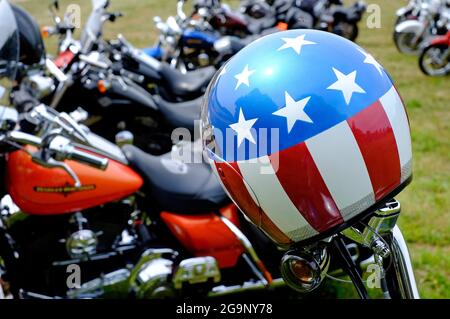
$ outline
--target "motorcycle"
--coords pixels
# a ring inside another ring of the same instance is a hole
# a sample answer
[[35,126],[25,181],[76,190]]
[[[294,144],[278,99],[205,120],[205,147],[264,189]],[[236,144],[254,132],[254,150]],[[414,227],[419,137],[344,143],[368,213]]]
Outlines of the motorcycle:
[[[152,154],[164,154],[172,147],[171,132],[174,127],[184,127],[193,131],[195,122],[199,117],[201,101],[201,97],[182,102],[171,102],[162,97],[169,95],[163,86],[145,90],[144,75],[128,71],[122,66],[128,62],[128,57],[135,57],[144,56],[140,51],[136,50],[123,39],[121,43],[123,54],[122,62],[113,62],[106,56],[95,50],[83,55],[78,41],[74,41],[55,61],[46,60],[46,67],[48,75],[42,72],[36,72],[31,76],[27,76],[24,83],[29,91],[39,100],[53,107],[68,112],[77,111],[81,106],[88,109],[90,117],[84,116],[84,123],[90,126],[93,131],[101,134],[113,142],[117,133],[126,129],[133,132],[136,144]],[[195,76],[209,71],[194,72],[178,77],[180,73],[157,61],[158,65],[151,65],[159,68],[160,72],[154,74],[172,91],[185,96],[194,91],[200,91],[199,87],[203,85],[203,79]],[[67,56],[68,50],[72,57],[63,65],[57,64],[61,56]],[[146,68],[151,73],[152,69]],[[127,106],[127,112],[123,111]]]
[[[122,286],[122,297],[133,293],[137,298],[177,295],[184,289],[194,289],[199,292],[226,279],[227,271],[238,282],[244,275],[258,279],[252,284],[266,286],[273,281],[245,235],[241,231],[245,222],[240,220],[236,207],[231,204],[205,164],[184,164],[170,154],[160,157],[151,156],[131,145],[126,145],[122,150],[78,125],[70,116],[39,105],[26,114],[27,119],[38,126],[39,137],[13,129],[18,116],[10,109],[2,108],[2,127],[9,127],[2,132],[3,162],[6,180],[5,191],[21,210],[14,211],[5,206],[1,208],[0,249],[4,271],[2,277],[16,297],[39,298],[46,296],[80,298],[106,296]],[[84,285],[72,290],[67,289],[65,277],[68,265],[78,265],[82,271]],[[181,147],[195,153],[190,144]],[[78,165],[79,161],[95,168]],[[250,269],[242,268],[246,263]],[[126,265],[133,265],[131,271]]]
[[271,5],[263,1],[246,1],[241,3],[239,12],[233,12],[227,4],[222,4],[218,1],[194,1],[193,11],[189,16],[183,11],[184,1],[178,1],[176,17],[170,17],[164,23],[159,16],[154,18],[156,27],[161,33],[155,46],[143,50],[149,55],[169,62],[171,66],[185,72],[210,65],[220,68],[228,59],[248,44],[262,36],[290,28],[307,28],[313,25],[308,22],[310,17],[297,8],[292,8],[290,1],[276,1]]
[[58,55],[56,59],[55,58],[55,63],[59,68],[63,69],[68,66],[72,60],[75,56],[74,52],[72,52],[71,46],[77,45],[77,43],[73,36],[76,28],[72,23],[72,13],[66,13],[64,17],[60,18],[57,14],[59,10],[59,1],[55,0],[50,4],[48,9],[49,13],[54,25],[52,26],[44,26],[41,28],[41,32],[43,39],[48,38],[52,36],[58,36]]
[[[1,107],[0,127],[6,186],[3,190],[22,211],[16,211],[6,204],[1,211],[0,244],[2,290],[10,290],[16,297],[31,298],[63,297],[68,298],[119,297],[155,298],[179,296],[218,296],[252,290],[267,290],[284,284],[289,277],[281,278],[278,263],[285,252],[272,245],[267,237],[239,214],[202,158],[202,148],[188,142],[179,143],[168,155],[152,156],[127,143],[121,149],[92,133],[67,113],[60,113],[43,105],[24,107],[19,120],[17,113],[10,108]],[[367,232],[360,233],[355,229],[317,243],[311,243],[310,252],[319,252],[309,264],[314,268],[301,269],[309,272],[305,279],[315,281],[325,277],[327,270],[331,276],[342,268],[349,273],[362,297],[367,297],[359,272],[374,260],[384,263],[387,252],[391,253],[392,266],[386,265],[386,297],[418,297],[410,261],[402,235],[398,228],[388,227],[394,225],[400,211],[400,204],[393,200],[380,209],[369,221]],[[82,275],[82,285],[72,284],[66,274],[72,268]],[[30,101],[24,89],[13,90],[12,100]],[[4,8],[6,1],[1,1],[0,14],[5,14]],[[6,66],[19,66],[17,60]],[[95,168],[83,166],[76,162],[91,165]]]
[[433,38],[430,42],[424,49],[421,54],[419,60],[419,64],[420,68],[424,74],[431,76],[444,76],[450,74],[450,31],[447,31],[446,35],[438,37]]
[[156,27],[160,33],[157,43],[154,47],[143,49],[145,53],[153,57],[169,63],[172,68],[178,69],[183,73],[210,66],[213,66],[218,69],[231,57],[251,42],[262,36],[277,31],[272,29],[264,31],[260,34],[241,38],[234,36],[222,36],[210,26],[208,22],[195,19],[182,20],[179,16],[185,14],[182,12],[175,17],[169,17],[166,22],[163,22],[160,17],[155,17],[154,20]]
[[416,19],[420,15],[420,11],[423,0],[409,0],[408,4],[406,6],[399,8],[396,12],[396,20],[395,25],[397,25],[406,20],[411,20]]
[[421,2],[420,6],[420,11],[417,11],[419,15],[417,16],[411,16],[410,19],[405,20],[395,26],[394,37],[394,41],[399,52],[410,55],[418,55],[421,51],[423,44],[429,37],[439,35],[445,34],[446,30],[446,20],[441,13],[448,9],[446,7],[440,0],[432,0],[425,2]]
[[[3,147],[6,182],[5,190],[21,210],[15,210],[4,204],[1,211],[0,248],[2,260],[2,289],[16,297],[33,299],[54,298],[163,298],[188,296],[215,297],[259,290],[271,291],[284,285],[289,278],[281,277],[278,263],[285,253],[272,245],[268,238],[239,215],[236,206],[230,203],[208,165],[202,161],[192,164],[180,161],[202,156],[201,144],[181,143],[170,154],[160,157],[150,156],[129,143],[120,149],[78,125],[70,116],[39,105],[26,115],[26,119],[39,127],[40,137],[15,130],[18,115],[9,108],[2,109],[2,134]],[[391,265],[387,265],[385,295],[390,297],[417,298],[418,296],[405,243],[397,227],[392,234],[383,232],[400,213],[400,204],[393,200],[380,209],[369,225],[382,235],[364,231],[365,237],[354,229],[342,233],[347,237],[338,236],[309,246],[311,253],[320,247],[317,270],[321,277],[340,278],[347,272],[355,282],[361,297],[368,297],[365,287],[358,284],[359,274],[372,264],[383,261],[373,254],[368,241],[374,241],[379,254],[387,249],[382,243],[389,243],[389,250],[392,254]],[[79,269],[82,275],[81,284],[75,287],[68,285],[67,273],[72,269]],[[95,167],[90,169],[79,162]]]
[[358,1],[349,7],[344,7],[342,0],[296,0],[295,5],[312,16],[314,20],[313,24],[315,29],[331,32],[344,37],[352,41],[355,41],[359,33],[358,23],[361,21],[363,15],[366,10],[367,6],[363,1]]
[[[10,72],[8,78],[17,85],[11,92],[11,102],[20,110],[20,114],[8,107],[0,107],[3,175],[5,183],[2,195],[9,194],[12,205],[2,205],[0,233],[0,259],[2,296],[4,291],[12,293],[15,297],[30,298],[60,297],[79,298],[115,296],[131,296],[143,298],[183,295],[192,290],[192,294],[218,293],[268,287],[281,282],[273,279],[249,240],[253,233],[256,237],[263,235],[239,217],[237,209],[229,200],[208,166],[202,161],[201,150],[191,142],[178,143],[172,151],[161,156],[152,156],[122,139],[123,149],[92,133],[86,126],[77,123],[77,114],[60,113],[35,101],[28,89],[26,75],[34,76],[36,71],[16,61],[17,43],[3,40],[1,73]],[[68,266],[80,269],[82,286],[72,287],[66,280]],[[261,252],[266,255],[271,249],[262,236],[257,242],[264,247]],[[8,3],[0,1],[0,14],[13,15],[4,10]],[[182,161],[183,153],[196,158],[198,162]],[[20,67],[20,72],[11,72],[9,66]],[[78,161],[94,167],[85,167]],[[16,81],[18,73],[22,81]],[[271,256],[277,252],[274,246]]]
[[272,32],[282,30],[302,28],[312,28],[312,21],[309,15],[293,5],[293,1],[289,0],[274,0],[270,1],[256,0],[251,0],[241,1],[238,12],[234,12],[225,4],[223,4],[219,1],[201,1],[197,0],[194,5],[194,10],[193,17],[197,14],[201,15],[201,10],[210,12],[208,20],[215,30],[219,30],[222,34],[243,37],[260,34],[272,29]]
[[166,63],[160,61],[144,53],[144,51],[134,47],[127,41],[123,35],[119,35],[118,39],[107,42],[102,39],[103,27],[106,21],[114,22],[123,14],[107,12],[109,1],[105,0],[93,0],[91,13],[83,30],[80,41],[69,39],[62,41],[71,43],[67,49],[60,47],[57,58],[53,62],[64,71],[70,68],[70,63],[64,63],[65,57],[69,56],[71,61],[78,55],[86,56],[92,53],[98,52],[105,56],[101,58],[112,62],[112,68],[119,74],[130,79],[152,94],[160,95],[167,102],[185,102],[199,98],[217,69],[210,67],[185,73],[173,69]]

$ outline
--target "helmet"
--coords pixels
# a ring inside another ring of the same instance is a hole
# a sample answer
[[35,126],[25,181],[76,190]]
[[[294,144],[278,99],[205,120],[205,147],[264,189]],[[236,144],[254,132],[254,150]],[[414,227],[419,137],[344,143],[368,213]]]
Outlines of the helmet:
[[32,65],[40,63],[44,61],[46,56],[45,52],[45,48],[42,36],[38,25],[34,18],[23,9],[15,5],[10,5],[13,11],[15,16],[20,38],[20,62],[27,65]]
[[201,133],[204,147],[213,168],[228,194],[246,216],[280,246],[309,242],[330,236],[368,215],[405,187],[412,178],[411,164],[412,156],[409,123],[403,103],[391,79],[381,65],[368,53],[352,42],[333,34],[315,30],[291,30],[265,36],[247,46],[231,59],[217,72],[207,90],[202,108]]
[[19,36],[14,15],[10,5],[6,0],[0,0],[0,79],[0,105],[5,105],[9,104],[9,91],[12,86],[12,82],[15,78],[17,71],[19,48]]

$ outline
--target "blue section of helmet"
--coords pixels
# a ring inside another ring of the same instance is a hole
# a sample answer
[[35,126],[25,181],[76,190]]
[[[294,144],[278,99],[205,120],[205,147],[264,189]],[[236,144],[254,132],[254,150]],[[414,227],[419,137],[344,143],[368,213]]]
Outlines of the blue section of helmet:
[[[209,122],[213,126],[215,134],[224,136],[224,143],[218,143],[219,151],[226,161],[245,160],[271,154],[298,144],[350,118],[380,99],[392,86],[392,81],[385,71],[366,61],[365,51],[352,42],[330,33],[313,30],[291,30],[270,35],[260,39],[243,49],[226,64],[226,73],[216,77],[208,93],[208,110]],[[304,110],[313,122],[297,121],[289,133],[286,117],[277,116],[272,113],[286,106],[285,91],[296,101],[311,97]],[[346,75],[356,71],[356,82],[366,93],[353,93],[348,106],[341,91],[326,89],[338,80],[333,68]],[[246,120],[257,119],[253,126],[256,145],[246,139],[238,148],[237,136],[229,126],[238,122],[241,108]],[[303,46],[299,54],[292,48],[280,49],[285,43],[284,38],[294,38],[305,34],[304,40],[316,43]],[[242,84],[235,90],[238,80],[234,77],[241,73],[247,65],[249,70],[254,72],[249,78],[249,86]],[[272,139],[279,140],[279,144],[271,148],[266,145]],[[270,132],[273,128],[278,129],[279,138]],[[259,134],[263,134],[263,139],[257,139]],[[256,147],[258,152],[250,151]],[[265,138],[264,131],[268,132]]]

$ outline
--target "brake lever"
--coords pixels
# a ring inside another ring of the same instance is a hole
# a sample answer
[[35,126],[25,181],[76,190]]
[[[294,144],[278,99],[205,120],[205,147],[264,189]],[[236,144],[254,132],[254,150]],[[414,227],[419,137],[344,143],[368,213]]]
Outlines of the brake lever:
[[[78,124],[66,113],[59,113],[56,115],[51,114],[43,104],[41,104],[33,109],[31,116],[34,117],[40,117],[49,123],[54,124],[60,127],[64,131],[68,134],[75,137],[81,141],[89,145],[89,140],[86,134]],[[47,134],[45,138],[47,140],[51,137],[62,133],[60,129],[56,129]]]
[[73,128],[77,135],[78,133],[78,139],[81,141],[85,143],[89,144],[88,136],[87,135],[75,120],[68,114],[64,112],[59,114],[59,118],[63,121],[67,122],[70,126],[72,128]]
[[49,158],[45,160],[40,156],[35,153],[33,154],[32,155],[32,161],[44,167],[49,168],[58,168],[62,169],[71,177],[74,182],[74,186],[77,188],[81,187],[81,182],[77,175],[76,174],[72,169],[70,166],[63,162],[59,161],[56,160],[50,157]]
[[[69,176],[73,179],[75,188],[81,187],[81,181],[71,167],[64,162],[67,156],[67,148],[70,144],[70,140],[60,135],[60,129],[55,129],[42,139],[41,147],[42,147],[41,151],[32,154],[33,161],[42,166],[48,168],[60,168],[67,172]],[[48,151],[50,153],[45,153]]]

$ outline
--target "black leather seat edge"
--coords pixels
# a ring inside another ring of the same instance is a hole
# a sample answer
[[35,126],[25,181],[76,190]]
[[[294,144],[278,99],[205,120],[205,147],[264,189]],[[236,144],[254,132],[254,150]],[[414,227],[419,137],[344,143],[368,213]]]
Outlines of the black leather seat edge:
[[154,100],[157,106],[164,115],[168,123],[174,127],[183,127],[188,129],[193,130],[195,126],[195,121],[200,120],[201,104],[202,106],[203,97],[198,98],[190,101],[182,102],[170,102],[163,99],[162,97],[155,95]]
[[159,72],[168,91],[175,95],[180,97],[193,96],[200,96],[204,91],[217,70],[213,66],[202,68],[192,71],[186,73],[182,73],[178,70],[171,67],[166,63],[162,63]]
[[176,213],[193,214],[200,214],[210,212],[216,210],[229,199],[223,190],[217,178],[206,163],[184,163],[178,160],[172,159],[171,153],[160,156],[153,156],[132,145],[125,145],[123,148],[124,153],[132,167],[140,173],[151,188],[152,197],[162,209]]

